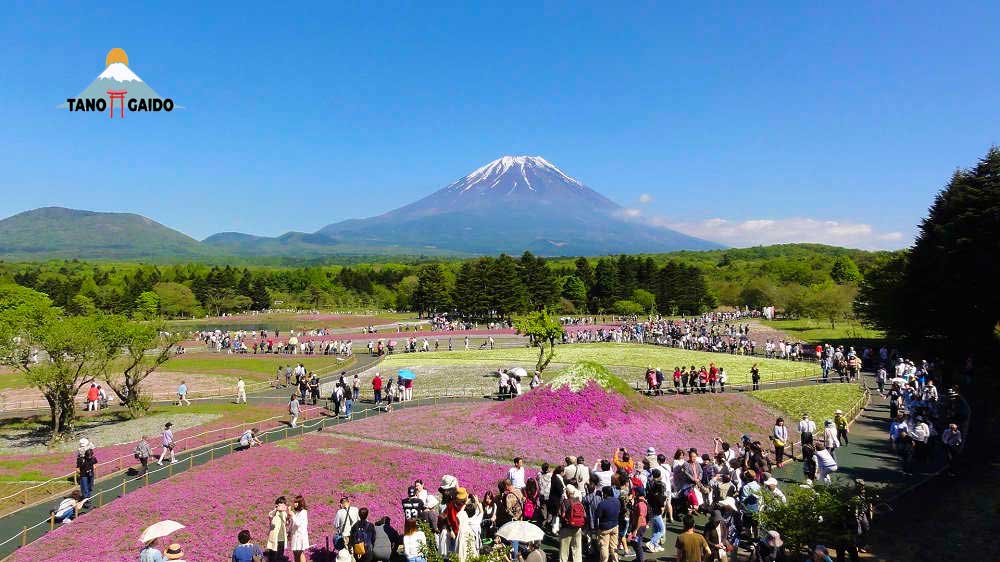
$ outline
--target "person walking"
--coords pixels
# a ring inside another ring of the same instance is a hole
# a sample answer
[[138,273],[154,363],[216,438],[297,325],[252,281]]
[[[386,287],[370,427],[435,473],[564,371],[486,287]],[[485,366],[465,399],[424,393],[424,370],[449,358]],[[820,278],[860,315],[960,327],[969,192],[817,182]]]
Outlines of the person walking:
[[302,495],[297,495],[293,501],[291,515],[289,523],[289,545],[293,553],[293,562],[306,562],[305,552],[310,547],[310,543],[308,535],[308,513],[306,503]]
[[751,375],[752,383],[752,390],[756,391],[760,389],[760,374],[759,369],[757,363],[754,363],[750,371]]
[[559,517],[561,524],[559,531],[559,562],[568,562],[572,552],[573,562],[582,562],[583,550],[582,535],[586,522],[586,510],[582,503],[580,491],[576,486],[570,484],[566,486],[566,499],[562,500],[559,511]]
[[77,455],[77,467],[79,475],[79,482],[83,501],[87,502],[91,496],[93,488],[95,473],[95,467],[97,460],[93,449],[87,449],[82,457]]
[[247,405],[246,389],[244,380],[240,377],[236,385],[237,393],[236,403],[238,404],[242,403]]
[[595,514],[600,552],[599,562],[618,562],[618,528],[621,506],[619,499],[615,497],[613,488],[605,485],[602,490],[602,500],[597,506]]
[[297,395],[293,393],[290,397],[288,408],[288,412],[290,416],[290,428],[297,428],[297,421],[300,413],[300,409],[299,402],[297,398]]
[[776,464],[780,467],[784,460],[784,453],[785,447],[788,441],[788,430],[782,417],[777,418],[774,426],[772,430],[771,440],[775,450],[775,454]]
[[153,453],[145,435],[142,435],[140,440],[135,447],[133,455],[135,459],[139,461],[142,469],[138,472],[139,476],[146,474],[148,470],[148,462]]
[[191,402],[187,399],[188,389],[185,381],[181,381],[177,391],[178,399],[178,405],[186,405],[190,406]]
[[693,515],[686,515],[683,520],[683,532],[679,534],[675,542],[676,554],[675,558],[677,562],[701,562],[711,555],[711,550],[708,543],[702,535],[694,532],[695,522]]
[[834,423],[836,427],[836,431],[839,442],[843,445],[849,444],[848,435],[849,430],[847,421],[842,410],[838,409],[835,412]]
[[170,463],[176,463],[175,452],[174,454],[175,443],[172,431],[172,422],[166,422],[161,437],[161,443],[162,449],[161,454],[157,462],[157,464],[162,466],[165,457],[169,451]]
[[377,407],[382,401],[382,390],[383,382],[378,372],[377,371],[372,380],[372,385],[374,396],[374,402]]

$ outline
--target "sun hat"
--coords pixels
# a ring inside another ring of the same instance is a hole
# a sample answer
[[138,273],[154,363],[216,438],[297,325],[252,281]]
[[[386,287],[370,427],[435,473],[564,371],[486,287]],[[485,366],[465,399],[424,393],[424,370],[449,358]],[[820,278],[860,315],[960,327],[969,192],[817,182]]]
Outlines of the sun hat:
[[79,447],[84,448],[88,446],[90,442],[87,438],[81,438],[79,441]]
[[836,409],[838,410],[835,410],[835,415],[842,415],[843,413],[844,412],[840,409]]
[[722,500],[719,503],[720,506],[727,507],[735,511],[737,508],[735,500],[733,497],[727,497]]
[[770,485],[776,486],[778,485],[778,481],[774,478],[772,477],[765,480],[764,484],[768,486],[772,486]]
[[463,487],[458,487],[456,490],[456,499],[462,501],[467,500],[469,496],[468,491]]
[[453,489],[458,487],[458,482],[456,477],[452,475],[444,475],[441,480],[439,490]]
[[565,489],[567,496],[571,498],[579,498],[580,493],[577,487],[571,484],[568,484]]
[[185,557],[181,547],[178,543],[172,543],[167,549],[164,553],[165,558],[169,560],[175,560]]
[[654,455],[656,454],[656,450],[655,448],[650,446],[650,447],[647,448],[646,453],[648,455]]
[[784,544],[778,532],[773,530],[768,532],[767,542],[776,548],[779,548]]

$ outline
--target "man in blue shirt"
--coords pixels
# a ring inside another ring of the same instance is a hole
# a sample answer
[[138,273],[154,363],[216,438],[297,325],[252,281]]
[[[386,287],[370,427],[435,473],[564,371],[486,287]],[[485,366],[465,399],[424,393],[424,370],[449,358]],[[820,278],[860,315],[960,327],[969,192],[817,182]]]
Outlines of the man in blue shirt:
[[618,527],[621,505],[620,501],[615,497],[611,486],[605,486],[602,490],[603,500],[597,505],[595,526],[597,530],[600,547],[600,562],[618,562]]

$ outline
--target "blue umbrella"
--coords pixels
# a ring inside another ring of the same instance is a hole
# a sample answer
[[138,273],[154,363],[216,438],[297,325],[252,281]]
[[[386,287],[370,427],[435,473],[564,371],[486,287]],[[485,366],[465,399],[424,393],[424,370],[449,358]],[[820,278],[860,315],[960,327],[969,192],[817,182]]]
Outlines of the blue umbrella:
[[398,374],[399,378],[406,380],[411,380],[415,379],[415,373],[408,369],[399,369]]

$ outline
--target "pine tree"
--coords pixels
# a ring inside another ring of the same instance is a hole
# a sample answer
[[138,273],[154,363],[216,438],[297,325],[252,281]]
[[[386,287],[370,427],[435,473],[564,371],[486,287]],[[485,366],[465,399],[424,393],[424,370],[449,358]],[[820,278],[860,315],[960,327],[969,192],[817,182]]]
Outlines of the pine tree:
[[451,301],[444,270],[441,264],[436,263],[422,266],[418,274],[418,285],[413,297],[414,304],[419,311],[431,314],[447,311],[450,307]]
[[502,253],[491,265],[489,276],[489,291],[492,296],[492,305],[498,316],[502,318],[510,318],[513,314],[527,310],[525,290],[518,271],[517,263],[512,257]]

